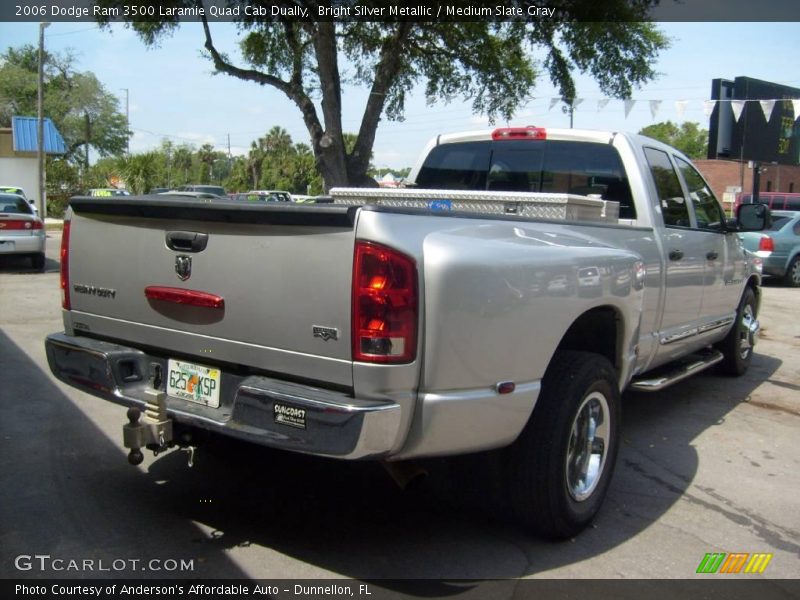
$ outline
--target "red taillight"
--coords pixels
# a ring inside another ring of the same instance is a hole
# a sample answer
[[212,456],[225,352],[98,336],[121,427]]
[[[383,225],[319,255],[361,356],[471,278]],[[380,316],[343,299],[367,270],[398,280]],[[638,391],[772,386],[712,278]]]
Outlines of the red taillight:
[[145,295],[148,299],[193,306],[218,309],[224,309],[224,299],[217,295],[205,292],[185,289],[160,286],[150,286],[145,289]]
[[774,250],[774,239],[768,236],[764,236],[760,238],[758,251],[773,252]]
[[5,220],[0,222],[0,228],[3,230],[30,230],[36,228],[34,222],[27,220]]
[[496,141],[503,140],[546,140],[546,129],[529,126],[528,127],[496,128],[492,133],[492,139]]
[[352,304],[352,352],[354,361],[381,363],[399,363],[413,361],[416,356],[418,309],[416,264],[413,259],[395,250],[371,242],[357,241],[355,247]]
[[35,230],[42,230],[43,228],[43,222],[39,219],[38,218],[33,221],[32,225],[32,229]]
[[65,219],[63,226],[62,237],[60,251],[60,284],[62,296],[62,308],[66,310],[71,310],[71,304],[69,290],[69,243],[70,237],[71,221]]

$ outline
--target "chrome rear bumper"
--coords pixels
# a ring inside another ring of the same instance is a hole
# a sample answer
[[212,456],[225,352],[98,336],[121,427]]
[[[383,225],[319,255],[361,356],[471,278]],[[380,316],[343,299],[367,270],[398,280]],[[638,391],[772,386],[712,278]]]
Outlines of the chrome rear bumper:
[[[213,408],[171,397],[167,398],[167,415],[178,423],[198,427],[262,445],[310,454],[348,459],[375,458],[387,455],[397,438],[401,420],[399,404],[357,399],[343,393],[261,376],[243,376],[222,368],[222,388],[219,408]],[[47,337],[45,343],[50,369],[58,379],[82,391],[124,406],[142,408],[146,401],[145,392],[149,387],[148,375],[153,364],[166,368],[168,357],[149,354],[137,349],[84,337],[56,333]],[[281,408],[276,409],[276,403],[281,407],[289,407],[297,415],[303,414],[290,426],[276,420]]]

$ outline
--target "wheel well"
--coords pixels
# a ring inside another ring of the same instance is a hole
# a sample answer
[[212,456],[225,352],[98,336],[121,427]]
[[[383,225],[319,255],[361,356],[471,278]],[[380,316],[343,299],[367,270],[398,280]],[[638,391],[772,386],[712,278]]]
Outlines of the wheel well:
[[752,276],[747,280],[746,286],[752,289],[756,298],[756,312],[757,314],[760,307],[761,297],[761,290],[757,276]]
[[599,307],[588,311],[580,316],[569,328],[559,344],[557,350],[569,350],[591,352],[604,356],[619,370],[619,345],[621,320],[617,311],[611,307]]

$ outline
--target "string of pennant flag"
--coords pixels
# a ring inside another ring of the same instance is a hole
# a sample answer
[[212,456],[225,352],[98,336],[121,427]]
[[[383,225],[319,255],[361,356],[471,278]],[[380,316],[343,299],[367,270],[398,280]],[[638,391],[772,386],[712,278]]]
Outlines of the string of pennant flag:
[[[758,103],[768,123],[778,102],[790,102],[794,111],[795,119],[800,118],[800,98],[796,99],[773,99],[751,100],[708,100],[702,101],[705,118],[709,118],[718,103],[729,103],[736,121],[738,122],[747,103]],[[625,116],[627,119],[637,102],[647,102],[653,119],[655,119],[664,101],[660,100],[639,100],[630,98],[623,100]],[[682,119],[687,108],[690,104],[690,100],[678,100],[673,102],[678,115]],[[549,111],[560,102],[570,107],[570,102],[560,97],[553,97],[550,102]],[[597,99],[597,112],[601,111],[611,102],[610,98]],[[586,100],[582,98],[574,98],[571,104],[572,110],[576,110],[579,105]]]

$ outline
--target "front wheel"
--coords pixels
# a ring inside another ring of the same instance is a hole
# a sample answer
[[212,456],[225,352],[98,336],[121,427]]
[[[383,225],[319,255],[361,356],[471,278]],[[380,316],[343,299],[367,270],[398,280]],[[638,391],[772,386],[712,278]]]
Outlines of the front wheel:
[[600,509],[612,476],[619,444],[620,402],[616,370],[604,356],[586,352],[562,351],[556,354],[543,380],[541,394],[530,420],[520,437],[510,448],[508,482],[512,506],[517,519],[536,532],[550,537],[563,539],[576,535],[590,523]]
[[755,294],[752,288],[746,287],[737,310],[736,320],[734,325],[724,340],[716,346],[723,354],[724,358],[719,364],[719,370],[724,374],[732,376],[739,376],[744,374],[749,367],[752,357],[754,347],[757,340],[759,325],[756,317],[757,307]]

